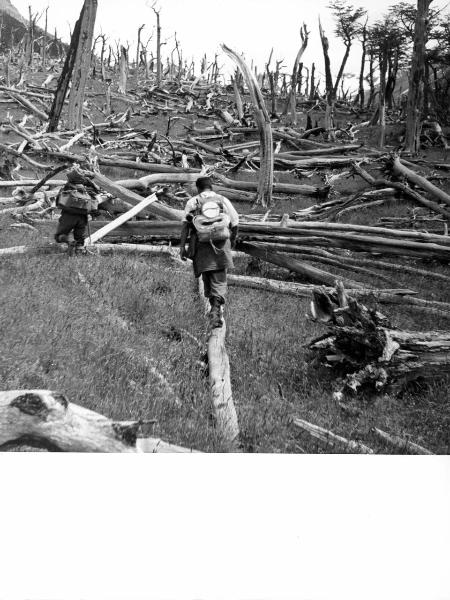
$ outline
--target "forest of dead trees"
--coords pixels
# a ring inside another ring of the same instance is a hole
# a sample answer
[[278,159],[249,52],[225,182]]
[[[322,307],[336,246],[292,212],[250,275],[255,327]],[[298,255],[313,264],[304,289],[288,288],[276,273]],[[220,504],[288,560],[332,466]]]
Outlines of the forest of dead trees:
[[[395,329],[381,313],[362,304],[365,298],[445,318],[450,317],[450,304],[417,297],[415,290],[363,285],[357,275],[375,273],[380,282],[404,268],[415,274],[426,273],[426,261],[450,263],[450,194],[442,184],[450,170],[446,132],[450,122],[450,24],[448,12],[429,0],[393,5],[382,18],[373,23],[367,10],[343,0],[330,2],[336,30],[327,32],[320,21],[300,24],[297,56],[280,58],[269,48],[265,68],[260,68],[226,45],[212,59],[205,55],[199,62],[186,57],[177,35],[165,35],[164,8],[154,3],[133,41],[113,41],[96,27],[97,0],[85,0],[68,44],[49,32],[49,10],[40,16],[30,9],[28,22],[14,28],[4,12],[0,24],[0,102],[2,107],[0,152],[0,214],[15,219],[17,225],[49,233],[54,226],[55,200],[66,170],[74,168],[95,183],[104,200],[101,217],[91,222],[87,250],[100,253],[167,254],[176,262],[182,204],[199,173],[212,175],[218,190],[242,208],[237,255],[255,263],[262,261],[302,278],[303,284],[259,277],[230,276],[231,285],[270,290],[295,297],[312,297],[311,317],[328,328],[324,337],[311,342],[312,361],[332,367],[342,383],[335,395],[340,403],[350,402],[363,389],[397,391],[412,380],[448,375],[450,362],[450,336],[444,331],[407,332]],[[238,416],[233,405],[224,330],[211,333],[208,343],[211,393],[218,428],[233,448],[239,436]],[[395,198],[413,203],[415,208],[398,222],[381,222],[368,226],[342,222],[345,215]],[[349,451],[356,451],[352,443],[297,419],[294,426]],[[55,245],[0,249],[0,258],[59,252]],[[276,204],[297,197],[310,199],[309,207],[280,214]],[[335,181],[350,177],[361,183],[351,195],[335,194]],[[323,54],[306,61],[310,36],[319,35]],[[348,58],[358,48],[361,54],[359,74],[347,73]],[[113,179],[108,168],[129,170],[130,178]],[[338,279],[325,266],[341,268],[349,274]],[[409,266],[395,264],[395,257],[413,260]],[[449,274],[429,275],[448,283]],[[322,183],[303,183],[316,175]],[[233,65],[231,78],[224,64]]]

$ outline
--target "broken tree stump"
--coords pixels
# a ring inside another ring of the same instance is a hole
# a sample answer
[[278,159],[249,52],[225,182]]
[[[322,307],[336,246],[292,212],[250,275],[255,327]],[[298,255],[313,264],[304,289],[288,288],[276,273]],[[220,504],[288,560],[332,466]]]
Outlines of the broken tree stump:
[[331,332],[310,342],[309,347],[312,352],[312,361],[331,368],[343,379],[342,385],[334,397],[340,400],[347,394],[356,395],[366,389],[372,393],[399,393],[408,383],[419,380],[434,380],[438,377],[444,377],[450,375],[450,333],[446,331],[432,331],[420,332],[404,331],[394,328],[386,317],[375,309],[370,309],[346,294],[342,285],[338,285],[334,292],[314,291],[311,312],[313,319],[326,324]]

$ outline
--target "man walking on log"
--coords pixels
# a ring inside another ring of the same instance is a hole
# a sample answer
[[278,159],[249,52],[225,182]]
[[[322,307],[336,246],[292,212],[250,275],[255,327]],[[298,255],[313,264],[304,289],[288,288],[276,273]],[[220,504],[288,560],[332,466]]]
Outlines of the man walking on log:
[[[186,204],[180,243],[182,260],[192,259],[195,277],[202,276],[205,296],[209,299],[211,306],[210,319],[212,328],[222,327],[223,323],[221,315],[227,292],[227,270],[234,267],[231,251],[235,246],[238,230],[239,216],[229,200],[213,191],[211,179],[207,177],[200,177],[196,183],[198,194],[189,200]],[[189,247],[185,247],[189,240]]]

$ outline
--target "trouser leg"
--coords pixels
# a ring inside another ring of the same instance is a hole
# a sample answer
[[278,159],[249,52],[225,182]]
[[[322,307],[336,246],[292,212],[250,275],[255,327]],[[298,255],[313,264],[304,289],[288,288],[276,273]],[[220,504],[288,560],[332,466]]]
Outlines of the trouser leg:
[[211,297],[211,293],[210,276],[211,272],[204,272],[203,274],[202,272],[202,277],[204,288],[204,295],[207,299]]
[[219,299],[220,303],[224,305],[227,294],[227,272],[224,268],[223,270],[212,271],[208,273],[209,277],[209,293],[208,297],[211,298],[215,297]]
[[210,318],[212,328],[222,327],[223,323],[222,316],[222,307],[225,302],[227,287],[226,270],[220,270],[216,271],[212,271],[204,274],[207,280],[207,289],[205,285],[205,296],[208,289],[208,297],[211,305]]
[[55,235],[55,240],[59,243],[68,243],[69,240],[68,235],[73,229],[76,223],[77,216],[62,211],[58,224],[57,229]]
[[88,218],[87,215],[79,215],[74,227],[73,232],[75,242],[79,245],[84,245],[84,241],[86,237],[86,230],[88,222]]

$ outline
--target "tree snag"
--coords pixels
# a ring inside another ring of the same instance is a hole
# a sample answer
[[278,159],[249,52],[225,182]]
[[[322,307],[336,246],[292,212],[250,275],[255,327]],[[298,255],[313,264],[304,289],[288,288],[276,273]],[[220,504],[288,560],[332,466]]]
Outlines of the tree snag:
[[406,133],[404,150],[416,154],[420,148],[420,138],[422,126],[422,114],[424,102],[425,59],[427,36],[427,21],[429,6],[433,0],[417,0],[417,12],[414,37],[414,47],[410,74],[407,106]]

